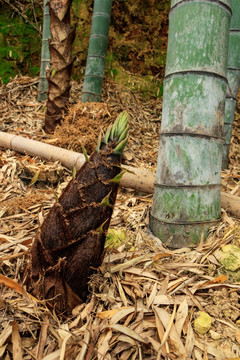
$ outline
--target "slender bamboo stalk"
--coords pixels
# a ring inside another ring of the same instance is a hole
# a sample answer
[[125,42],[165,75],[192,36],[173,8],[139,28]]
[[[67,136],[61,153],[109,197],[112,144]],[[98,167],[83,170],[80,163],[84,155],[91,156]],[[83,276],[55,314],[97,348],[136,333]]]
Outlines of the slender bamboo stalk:
[[229,48],[228,55],[227,76],[228,84],[226,96],[225,110],[224,131],[223,159],[222,164],[223,169],[228,167],[229,155],[234,117],[237,97],[239,89],[240,79],[240,0],[232,0],[232,17],[230,27]]
[[101,99],[102,87],[104,75],[105,65],[105,59],[107,50],[108,40],[108,36],[110,21],[110,17],[112,4],[112,0],[94,0],[94,6],[92,20],[91,33],[89,45],[87,61],[84,80],[82,92],[82,102],[89,102],[87,101],[99,102]]
[[226,75],[227,57],[231,11],[231,0],[188,0],[173,0],[170,12],[168,45],[166,71],[164,85],[163,109],[157,170],[153,203],[150,219],[150,227],[154,234],[171,247],[176,248],[198,244],[202,233],[207,234],[209,228],[217,222],[221,215],[221,198],[220,194],[221,184],[222,140],[226,86]]
[[53,132],[57,124],[61,122],[62,117],[67,108],[69,100],[70,82],[73,61],[72,52],[72,46],[75,35],[75,28],[71,28],[70,13],[72,0],[49,0],[50,20],[50,26],[52,38],[49,48],[50,50],[50,69],[48,73],[48,78],[49,86],[47,106],[45,117],[45,132]]
[[50,61],[49,40],[51,39],[50,24],[49,3],[48,5],[49,0],[44,0],[43,11],[43,25],[42,40],[41,59],[40,74],[38,90],[38,101],[42,101],[47,99],[48,87],[48,82],[46,72],[48,68],[49,70]]
[[[83,154],[68,150],[44,143],[8,133],[0,132],[0,146],[33,156],[37,156],[50,161],[60,161],[62,165],[72,170],[74,165],[78,171],[83,164],[85,163],[85,158]],[[136,168],[125,165],[123,167],[130,171],[125,173],[120,181],[120,185],[127,188],[131,188],[143,193],[152,194],[154,190],[154,182],[156,174],[150,171],[140,168]],[[222,192],[221,195],[221,207],[228,210],[234,215],[240,217],[240,197]]]

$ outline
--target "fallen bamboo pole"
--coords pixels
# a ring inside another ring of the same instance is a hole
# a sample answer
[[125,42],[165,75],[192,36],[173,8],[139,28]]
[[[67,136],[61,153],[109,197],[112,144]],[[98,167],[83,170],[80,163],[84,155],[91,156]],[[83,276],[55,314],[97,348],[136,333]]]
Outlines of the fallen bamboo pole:
[[[83,154],[61,148],[34,140],[29,139],[21,136],[0,132],[0,146],[6,148],[22,153],[33,156],[37,156],[53,162],[60,161],[62,165],[72,170],[75,165],[77,170],[82,166],[85,161],[85,158]],[[141,192],[151,194],[154,189],[155,173],[144,169],[131,167],[124,164],[124,168],[130,171],[125,173],[120,183],[121,186],[134,189]],[[221,206],[236,216],[240,218],[240,197],[225,193],[226,192],[221,192]]]

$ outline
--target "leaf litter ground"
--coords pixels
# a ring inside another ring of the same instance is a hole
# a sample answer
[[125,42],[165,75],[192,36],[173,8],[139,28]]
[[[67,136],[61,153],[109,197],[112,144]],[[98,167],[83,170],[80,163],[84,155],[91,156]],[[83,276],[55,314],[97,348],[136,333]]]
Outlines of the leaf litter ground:
[[[2,148],[0,152],[0,225],[0,359],[102,359],[240,359],[240,272],[226,271],[215,255],[217,250],[228,244],[240,245],[240,221],[224,210],[221,222],[211,230],[206,242],[201,242],[196,249],[169,250],[148,231],[148,215],[153,195],[146,195],[130,189],[120,189],[110,227],[107,249],[103,264],[92,277],[89,284],[90,294],[87,302],[78,305],[68,318],[49,311],[45,304],[27,294],[22,285],[22,277],[32,240],[39,225],[73,174],[58,163],[52,163]],[[123,163],[155,171],[156,167],[161,108],[161,101],[155,98],[143,99],[139,93],[129,91],[111,82],[105,82],[103,104],[79,104],[81,85],[72,84],[71,108],[62,126],[57,128],[53,136],[46,135],[42,130],[45,105],[37,102],[37,78],[18,77],[0,88],[1,102],[0,106],[1,126],[0,130],[21,135],[76,151],[81,151],[81,142],[89,153],[94,150],[98,133],[106,128],[122,110],[127,110],[130,116],[130,132],[129,141]],[[233,134],[229,169],[222,172],[222,190],[240,196],[240,166],[239,149],[240,129],[239,124],[240,112],[237,108]],[[194,321],[203,310],[211,316],[211,329],[203,336],[195,330]]]

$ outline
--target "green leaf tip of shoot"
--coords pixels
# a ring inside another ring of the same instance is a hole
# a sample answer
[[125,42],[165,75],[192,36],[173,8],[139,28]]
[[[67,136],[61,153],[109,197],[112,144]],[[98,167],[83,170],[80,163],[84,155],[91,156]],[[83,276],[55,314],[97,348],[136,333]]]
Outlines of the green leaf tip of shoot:
[[107,145],[109,141],[116,141],[116,146],[114,150],[114,154],[122,155],[125,145],[126,147],[127,140],[127,136],[129,128],[128,125],[128,113],[124,110],[123,112],[119,114],[112,126],[108,127],[102,142],[103,143]]
[[101,144],[101,134],[99,134],[97,143],[96,152],[99,152]]
[[131,174],[135,174],[135,172],[123,167],[124,166],[116,166],[119,168],[123,171]]
[[112,206],[109,201],[110,193],[111,195],[112,189],[107,195],[107,196],[103,198],[100,204],[102,206],[112,207]]
[[85,148],[83,144],[81,143],[82,152],[83,152],[86,162],[90,161],[89,160],[86,149]]
[[129,138],[126,138],[123,140],[119,143],[118,143],[113,152],[113,153],[118,155],[122,155],[124,149],[127,143],[128,139]]
[[125,170],[123,171],[117,175],[112,179],[109,181],[115,183],[119,183],[122,177],[127,171],[128,170]]
[[104,225],[107,223],[108,219],[107,219],[96,229],[96,233],[100,234],[104,233]]
[[109,138],[112,126],[111,128],[111,125],[109,125],[107,129],[104,137],[102,141],[103,143],[107,145]]
[[40,172],[40,169],[38,169],[35,173],[32,179],[31,180],[30,184],[28,185],[30,186],[34,185],[38,180]]

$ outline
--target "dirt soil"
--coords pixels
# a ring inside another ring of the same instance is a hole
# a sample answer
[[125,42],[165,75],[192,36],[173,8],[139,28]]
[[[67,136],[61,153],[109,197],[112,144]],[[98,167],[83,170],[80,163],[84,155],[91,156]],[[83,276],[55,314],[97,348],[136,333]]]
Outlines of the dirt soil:
[[[153,196],[122,188],[119,192],[110,227],[104,261],[89,283],[90,294],[87,302],[78,305],[69,317],[50,312],[43,301],[34,298],[22,287],[22,275],[26,266],[29,250],[36,231],[52,205],[72,176],[72,172],[57,163],[51,163],[41,159],[0,147],[0,359],[99,359],[160,359],[240,359],[240,268],[229,272],[220,262],[216,254],[226,245],[240,246],[240,219],[234,217],[223,208],[221,222],[211,230],[207,240],[194,249],[170,250],[148,232],[148,217]],[[140,94],[109,81],[104,84],[103,104],[82,104],[78,102],[81,94],[81,84],[72,83],[71,106],[62,126],[58,127],[53,135],[46,135],[42,129],[46,104],[37,102],[37,78],[18,77],[0,88],[0,130],[73,150],[82,152],[82,143],[90,154],[95,148],[99,132],[104,131],[122,110],[129,112],[130,135],[123,162],[129,165],[156,171],[162,101],[154,96],[144,100]],[[240,109],[237,105],[231,149],[229,169],[222,172],[222,190],[240,197],[240,158],[239,151],[240,129]],[[210,321],[197,326],[198,317],[203,311],[210,316]]]

